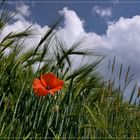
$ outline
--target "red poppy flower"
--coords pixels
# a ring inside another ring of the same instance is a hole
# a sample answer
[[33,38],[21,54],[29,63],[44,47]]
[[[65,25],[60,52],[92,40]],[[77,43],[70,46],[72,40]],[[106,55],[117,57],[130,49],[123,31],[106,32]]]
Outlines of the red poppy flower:
[[40,77],[40,79],[36,79],[36,77],[33,81],[33,84],[32,85],[35,95],[40,96],[45,96],[50,93],[51,94],[54,96],[54,93],[57,91],[61,90],[64,84],[63,80],[58,79],[54,74],[50,73],[46,74],[42,74]]

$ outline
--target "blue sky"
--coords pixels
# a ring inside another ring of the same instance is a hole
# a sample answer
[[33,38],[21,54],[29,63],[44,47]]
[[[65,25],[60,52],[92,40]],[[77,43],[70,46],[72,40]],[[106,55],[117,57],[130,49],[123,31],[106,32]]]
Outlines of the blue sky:
[[64,15],[64,20],[63,20],[59,29],[58,30],[58,35],[61,36],[68,46],[72,45],[73,42],[85,36],[85,49],[94,49],[101,53],[106,55],[110,58],[116,55],[118,65],[123,62],[125,69],[130,65],[132,70],[135,74],[135,78],[138,82],[139,86],[140,84],[140,51],[140,0],[110,0],[106,1],[100,0],[96,1],[92,0],[91,1],[81,0],[62,0],[30,0],[26,0],[22,1],[18,0],[12,1],[13,2],[7,0],[7,4],[8,8],[12,11],[17,11],[17,14],[14,18],[14,22],[8,25],[3,34],[5,35],[11,31],[19,31],[24,29],[31,25],[35,29],[37,29],[36,35],[37,36],[28,41],[27,49],[33,46],[38,43],[41,37],[50,26],[52,24],[53,24],[60,15]]
[[[73,0],[75,1],[69,0],[27,0],[21,1],[13,0],[13,4],[12,6],[13,10],[15,7],[13,6],[15,6],[22,2],[30,6],[31,13],[32,13],[30,17],[27,17],[34,22],[36,22],[42,26],[46,25],[50,25],[60,16],[58,12],[58,11],[63,9],[63,7],[67,7],[72,10],[74,10],[81,19],[85,21],[85,23],[84,27],[87,32],[93,31],[99,34],[105,34],[107,27],[107,22],[110,21],[118,20],[121,17],[131,18],[136,15],[140,14],[140,1],[138,0],[119,0],[121,1],[113,0],[89,0],[91,1],[85,0]],[[112,14],[110,16],[106,16],[102,17],[94,10],[95,5],[99,7],[99,9],[110,9]],[[7,1],[7,3],[9,2],[11,1]]]
[[[64,8],[62,7],[67,7],[72,10],[74,10],[81,19],[85,20],[85,27],[86,31],[93,31],[99,34],[104,34],[106,30],[107,26],[107,21],[111,21],[118,20],[121,16],[124,17],[131,17],[135,15],[140,14],[140,3],[115,3],[117,4],[111,3],[84,3],[80,2],[82,3],[51,3],[53,4],[47,3],[36,3],[32,9],[34,14],[32,18],[40,24],[43,25],[47,24],[48,25],[50,24],[59,16],[58,11],[62,9]],[[99,8],[104,9],[110,8],[111,10],[112,15],[101,18],[93,9],[95,6],[99,6]],[[39,10],[42,9],[41,11]]]

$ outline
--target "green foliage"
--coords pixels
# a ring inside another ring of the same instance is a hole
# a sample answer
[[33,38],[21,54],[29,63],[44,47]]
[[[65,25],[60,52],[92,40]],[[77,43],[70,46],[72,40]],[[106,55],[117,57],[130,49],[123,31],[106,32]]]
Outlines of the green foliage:
[[[123,92],[124,94],[126,88],[133,79],[133,75],[130,74],[130,66],[124,75],[123,72],[123,64],[121,64],[118,73],[118,77],[113,76],[116,67],[115,63],[116,59],[109,61],[108,68],[108,80],[105,81],[103,77],[99,74],[97,69],[104,57],[95,57],[93,52],[89,52],[86,50],[79,49],[82,43],[82,40],[74,44],[68,49],[63,42],[55,36],[54,28],[58,26],[58,21],[46,33],[37,46],[33,49],[26,51],[28,52],[23,51],[24,45],[23,41],[30,37],[30,28],[20,33],[11,33],[4,37],[0,42],[0,117],[0,139],[5,138],[16,137],[18,140],[21,136],[25,139],[33,138],[37,139],[42,138],[67,139],[74,138],[81,139],[88,138],[86,139],[122,137],[126,138],[129,137],[132,139],[136,137],[140,137],[140,115],[139,106],[136,101],[139,100],[139,94],[135,99],[135,103],[133,103],[136,86],[132,89],[132,93],[128,101],[124,101]],[[45,97],[36,97],[33,92],[32,87],[32,82],[35,77],[39,77],[43,73],[47,73],[49,72],[55,73],[59,78],[64,80],[65,84],[63,90],[57,92],[55,96],[48,95]],[[71,56],[75,57],[75,55],[85,56],[89,56],[93,61],[73,69],[72,66]],[[4,23],[1,27],[1,33],[6,24],[7,24],[1,15],[0,23]],[[114,85],[116,79],[120,81],[118,89]],[[37,67],[36,63],[40,64],[35,72],[34,68]],[[121,76],[125,77],[123,82]],[[10,50],[8,54],[6,50]],[[52,41],[54,45],[52,47]]]

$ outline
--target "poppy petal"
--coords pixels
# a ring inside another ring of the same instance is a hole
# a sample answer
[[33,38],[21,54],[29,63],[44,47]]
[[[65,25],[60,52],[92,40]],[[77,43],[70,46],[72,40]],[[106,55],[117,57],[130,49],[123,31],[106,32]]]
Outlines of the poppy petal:
[[62,86],[59,86],[59,87],[51,89],[51,90],[48,91],[51,93],[53,93],[62,89]]
[[56,78],[54,78],[51,85],[52,89],[54,88],[58,88],[59,90],[63,87],[64,83],[63,80],[60,80]]
[[57,88],[59,86],[63,86],[64,83],[63,80],[59,80],[54,74],[50,73],[46,74],[42,74],[41,77],[41,81],[42,83],[45,87],[50,86],[52,88]]
[[35,94],[38,96],[45,96],[50,92],[46,89],[44,88],[46,87],[44,87],[39,79],[34,79],[32,86]]
[[47,87],[48,85],[51,86],[52,80],[55,76],[54,74],[49,73],[47,74],[42,74],[41,77],[41,81],[44,86]]

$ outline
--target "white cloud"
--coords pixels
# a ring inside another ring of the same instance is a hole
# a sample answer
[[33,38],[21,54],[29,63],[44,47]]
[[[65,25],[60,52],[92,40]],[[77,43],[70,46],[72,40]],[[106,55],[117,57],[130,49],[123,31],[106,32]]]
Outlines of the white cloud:
[[20,3],[16,5],[17,12],[18,11],[20,12],[15,15],[17,16],[14,16],[14,20],[13,23],[8,24],[3,30],[1,34],[0,35],[0,39],[1,39],[8,34],[12,32],[16,32],[17,33],[23,31],[24,31],[28,28],[31,27],[32,32],[32,36],[28,39],[25,42],[25,46],[28,46],[24,49],[26,50],[30,49],[36,46],[39,42],[41,38],[44,34],[49,28],[48,26],[41,27],[40,25],[36,23],[32,23],[31,21],[26,20],[26,16],[27,17],[31,14],[30,7],[27,5],[23,3]]
[[32,13],[30,11],[30,7],[27,5],[23,3],[19,3],[16,5],[16,9],[21,15],[29,17],[28,16]]
[[15,32],[17,33],[23,31],[24,31],[29,27],[32,25],[31,30],[33,30],[32,32],[32,36],[28,39],[25,41],[24,46],[28,46],[27,47],[23,49],[26,50],[27,50],[32,48],[36,46],[39,42],[41,38],[48,29],[48,26],[41,27],[41,26],[36,23],[32,24],[31,22],[25,21],[24,22],[20,20],[15,21],[13,24],[8,24],[4,29],[1,34],[0,37],[1,39],[8,34],[12,32],[15,33]]
[[112,9],[110,8],[102,8],[98,6],[94,6],[93,11],[94,12],[100,16],[101,17],[110,17],[112,14]]
[[23,3],[17,3],[16,6],[16,12],[14,17],[12,17],[16,20],[19,20],[23,22],[26,22],[26,17],[29,17],[31,15],[30,8],[30,7],[22,2]]
[[67,8],[63,8],[63,10],[59,11],[60,14],[64,16],[64,27],[61,27],[61,28],[58,33],[58,35],[62,37],[62,39],[63,37],[65,41],[68,46],[72,45],[72,43],[73,43],[79,38],[80,38],[85,35],[85,33],[83,25],[83,21],[79,18],[75,12],[75,11],[70,10]]
[[108,55],[116,55],[120,61],[124,63],[125,64],[130,65],[133,70],[136,74],[137,80],[139,80],[140,82],[140,77],[139,73],[140,69],[140,61],[139,63],[140,55],[140,38],[139,40],[140,34],[140,27],[139,29],[140,23],[140,16],[135,16],[131,18],[121,18],[117,21],[111,25],[109,25],[105,36],[104,36],[103,40],[106,47],[106,48],[108,47],[107,51]]
[[74,11],[66,9],[62,9],[65,18],[64,23],[65,23],[63,28],[59,30],[62,34],[63,35],[66,42],[72,42],[76,40],[82,36],[85,36],[85,43],[87,48],[90,49],[94,49],[97,51],[103,53],[101,54],[106,54],[111,58],[112,56],[116,56],[119,63],[123,62],[124,66],[129,66],[129,64],[136,75],[136,78],[140,84],[140,73],[139,75],[140,67],[140,61],[139,63],[140,55],[140,38],[139,40],[140,34],[140,16],[138,15],[131,18],[125,18],[121,17],[118,21],[113,22],[109,24],[105,35],[99,35],[94,32],[87,33],[84,29],[82,21]]

